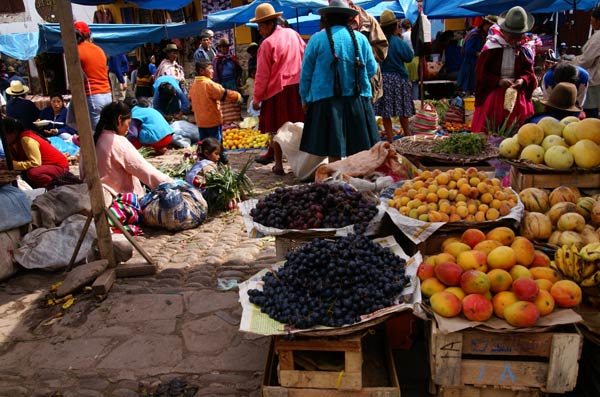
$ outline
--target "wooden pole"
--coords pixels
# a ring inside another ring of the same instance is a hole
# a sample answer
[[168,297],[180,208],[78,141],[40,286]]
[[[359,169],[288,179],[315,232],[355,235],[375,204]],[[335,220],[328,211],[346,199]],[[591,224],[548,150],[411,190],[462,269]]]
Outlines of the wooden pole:
[[105,206],[103,188],[98,175],[96,154],[84,86],[83,76],[75,36],[71,3],[67,0],[57,0],[57,18],[60,24],[62,41],[67,68],[67,74],[72,96],[78,133],[80,141],[81,161],[82,161],[89,192],[92,212],[95,223],[99,249],[101,258],[108,260],[110,268],[116,266],[112,248],[112,237],[104,210]]

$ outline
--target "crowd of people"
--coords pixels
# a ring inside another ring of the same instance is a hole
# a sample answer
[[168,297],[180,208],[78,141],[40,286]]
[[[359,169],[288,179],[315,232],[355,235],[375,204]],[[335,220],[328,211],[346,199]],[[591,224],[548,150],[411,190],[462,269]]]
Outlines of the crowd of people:
[[[319,9],[322,29],[306,41],[294,30],[287,27],[270,3],[259,4],[249,22],[256,23],[261,41],[247,46],[248,60],[245,72],[226,36],[216,40],[211,29],[202,30],[193,55],[195,78],[191,84],[187,83],[177,40],[164,44],[160,54],[150,54],[130,76],[135,99],[126,98],[128,63],[124,54],[107,57],[99,46],[93,43],[91,29],[83,22],[75,22],[75,29],[91,125],[94,136],[102,181],[111,192],[142,193],[141,182],[151,188],[168,179],[135,153],[140,146],[150,147],[159,155],[165,152],[172,139],[171,121],[193,113],[200,139],[204,144],[199,172],[210,162],[227,162],[221,147],[223,122],[222,103],[240,104],[246,99],[249,112],[259,114],[259,130],[273,136],[285,122],[305,122],[299,149],[313,155],[327,157],[332,162],[370,148],[381,140],[375,116],[382,117],[384,138],[390,142],[398,135],[411,136],[409,120],[415,113],[415,90],[419,59],[410,21],[400,20],[389,10],[384,11],[378,21],[350,0],[331,0],[328,6]],[[600,35],[592,34],[581,55],[570,57],[563,56],[540,77],[534,70],[535,50],[526,34],[534,27],[534,17],[520,7],[514,7],[498,16],[488,15],[465,36],[460,47],[454,35],[444,35],[438,44],[444,47],[445,76],[456,79],[458,93],[476,96],[472,132],[490,132],[490,121],[497,124],[505,120],[521,124],[535,118],[532,100],[533,91],[539,86],[543,92],[544,115],[597,117],[600,104]],[[11,99],[6,106],[7,120],[15,169],[27,169],[27,177],[37,187],[48,183],[48,175],[62,172],[65,165],[57,160],[45,138],[56,135],[66,141],[73,140],[77,133],[71,110],[60,94],[51,94],[51,105],[40,112],[26,96],[30,88],[13,72],[2,88]],[[272,173],[284,175],[282,148],[272,139],[267,152],[255,159],[260,164],[274,163]],[[516,92],[512,111],[505,110],[505,96],[508,89]],[[600,30],[600,7],[592,11],[591,29]],[[398,118],[401,131],[394,131],[393,118]],[[42,126],[34,124],[41,119],[48,122]],[[188,180],[198,182],[194,175],[188,175]]]

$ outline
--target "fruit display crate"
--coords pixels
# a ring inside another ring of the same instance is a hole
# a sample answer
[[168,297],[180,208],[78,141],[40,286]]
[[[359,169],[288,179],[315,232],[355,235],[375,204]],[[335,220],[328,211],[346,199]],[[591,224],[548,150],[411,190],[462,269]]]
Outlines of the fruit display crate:
[[471,329],[444,334],[438,329],[435,321],[430,321],[429,348],[431,377],[432,383],[438,388],[438,396],[467,396],[455,391],[465,387],[479,389],[487,388],[511,390],[513,394],[485,394],[481,389],[479,394],[469,394],[469,396],[515,396],[520,395],[533,396],[537,393],[562,393],[573,390],[577,382],[578,370],[578,361],[581,355],[582,337],[573,326],[557,328],[544,332],[512,332],[502,333]]
[[511,187],[518,192],[527,188],[533,187],[542,188],[555,188],[561,186],[571,186],[581,188],[598,188],[600,185],[600,172],[554,173],[542,173],[528,172],[511,165],[510,176]]
[[[391,351],[385,342],[385,332],[381,330],[363,337],[359,334],[341,339],[314,337],[304,337],[296,341],[286,341],[278,337],[272,339],[263,379],[262,397],[400,397],[400,388]],[[330,370],[302,370],[302,368],[316,369],[316,366]],[[290,361],[294,355],[296,361]],[[351,371],[342,370],[342,366]]]
[[[447,171],[454,168],[461,167],[461,165],[439,162],[434,160],[411,156],[407,158],[418,168],[422,170],[431,170],[438,169],[442,171]],[[474,167],[481,171],[495,173],[495,167],[491,165],[488,161],[482,161],[468,164],[469,167]]]

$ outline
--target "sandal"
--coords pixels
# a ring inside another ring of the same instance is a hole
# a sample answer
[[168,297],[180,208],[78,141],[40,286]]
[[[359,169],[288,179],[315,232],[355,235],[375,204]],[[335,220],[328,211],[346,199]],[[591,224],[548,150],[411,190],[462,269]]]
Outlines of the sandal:
[[276,168],[275,166],[273,167],[272,168],[272,172],[276,175],[282,176],[285,175],[285,172],[283,168]]

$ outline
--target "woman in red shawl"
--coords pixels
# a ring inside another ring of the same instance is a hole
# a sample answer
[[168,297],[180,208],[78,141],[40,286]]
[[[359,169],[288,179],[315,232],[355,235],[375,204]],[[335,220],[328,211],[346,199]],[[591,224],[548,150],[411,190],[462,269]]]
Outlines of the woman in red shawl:
[[[484,132],[493,133],[487,130],[487,122],[499,127],[507,117],[509,126],[516,119],[519,126],[534,113],[533,104],[531,98],[537,82],[533,67],[534,63],[534,52],[530,46],[525,45],[524,34],[534,26],[534,18],[521,7],[517,6],[500,15],[498,22],[499,27],[493,26],[483,48],[476,67],[475,100],[475,110],[471,128],[472,132]],[[504,105],[505,94],[508,88],[514,88],[517,92],[517,98],[512,112],[505,110]]]

